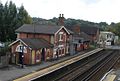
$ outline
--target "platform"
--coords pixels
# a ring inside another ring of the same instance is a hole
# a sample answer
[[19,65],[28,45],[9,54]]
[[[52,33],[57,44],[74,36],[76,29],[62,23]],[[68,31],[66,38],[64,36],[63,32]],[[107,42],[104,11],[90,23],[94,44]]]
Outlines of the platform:
[[77,61],[87,57],[93,54],[102,50],[104,50],[102,48],[98,48],[98,49],[93,50],[89,52],[83,54],[72,58],[65,61],[63,61],[59,63],[57,63],[51,66],[40,70],[36,72],[31,73],[25,76],[14,80],[15,81],[30,81],[36,78],[41,77],[52,72],[57,70],[68,65],[73,63]]
[[105,46],[106,49],[115,49],[120,50],[120,46],[115,45],[111,46],[112,45],[108,46]]
[[105,76],[100,80],[103,81],[120,81],[120,69],[116,69],[118,70],[112,70],[105,74]]

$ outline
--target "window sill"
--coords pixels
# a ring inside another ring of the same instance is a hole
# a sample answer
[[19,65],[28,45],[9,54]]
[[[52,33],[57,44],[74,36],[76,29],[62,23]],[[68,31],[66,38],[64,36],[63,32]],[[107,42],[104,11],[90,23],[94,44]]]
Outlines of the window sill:
[[58,41],[62,41],[64,40],[60,40]]

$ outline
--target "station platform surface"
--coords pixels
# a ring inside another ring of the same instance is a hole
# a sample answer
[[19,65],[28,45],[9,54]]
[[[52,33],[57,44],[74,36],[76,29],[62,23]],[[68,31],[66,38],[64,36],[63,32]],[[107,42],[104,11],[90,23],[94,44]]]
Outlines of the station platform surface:
[[20,68],[19,66],[14,65],[10,65],[9,68],[0,69],[0,81],[14,81],[12,80],[17,81],[27,81],[34,78],[39,76],[39,77],[49,73],[53,71],[63,67],[69,64],[81,59],[86,57],[92,54],[101,50],[102,50],[102,48],[99,48],[92,50],[88,52],[87,50],[85,51],[80,52],[77,54],[71,56],[67,56],[60,58],[56,60],[51,61],[43,62],[42,63],[38,65],[28,66],[24,66],[24,68]]
[[120,69],[116,69],[118,70],[112,70],[105,74],[105,76],[99,81],[120,81]]
[[107,49],[115,49],[120,50],[120,45],[109,45],[104,47]]

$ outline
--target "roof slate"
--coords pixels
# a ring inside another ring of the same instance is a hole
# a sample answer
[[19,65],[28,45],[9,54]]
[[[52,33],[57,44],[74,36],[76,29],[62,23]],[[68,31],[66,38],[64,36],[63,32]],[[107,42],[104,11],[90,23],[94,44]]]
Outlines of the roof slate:
[[82,39],[84,41],[91,41],[92,39],[89,35],[83,32],[82,32],[78,34],[74,33],[73,36],[75,39]]
[[80,37],[84,38],[84,41],[89,41],[87,40],[91,41],[92,39],[89,35],[83,32],[81,32],[80,35]]
[[16,32],[20,32],[31,33],[36,33],[49,34],[55,34],[61,27],[61,26],[47,25],[40,25],[28,24],[24,24],[24,25],[17,29]]
[[52,44],[47,41],[43,39],[29,38],[22,38],[24,39],[20,39],[31,48],[33,49],[46,48],[53,47],[53,44]]
[[96,34],[99,29],[100,28],[94,27],[80,27],[80,31],[85,33],[89,35],[96,35]]

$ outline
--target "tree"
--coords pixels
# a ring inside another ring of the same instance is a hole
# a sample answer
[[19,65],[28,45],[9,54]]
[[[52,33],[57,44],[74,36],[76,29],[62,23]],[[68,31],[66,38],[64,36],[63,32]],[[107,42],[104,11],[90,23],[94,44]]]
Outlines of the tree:
[[112,32],[119,36],[120,36],[120,23],[118,23],[114,24],[116,23],[109,25],[109,28],[108,26],[107,30]]
[[25,10],[23,5],[17,10],[19,10],[17,15],[18,21],[18,27],[24,24],[31,24],[32,23],[32,19],[28,14],[26,10]]
[[14,29],[15,31],[16,27],[17,21],[16,23],[17,19],[17,16],[16,18],[17,14],[17,9],[15,4],[14,3],[13,4],[11,0],[6,11],[7,12],[6,16],[7,16],[5,21],[6,23],[5,22],[6,28],[6,38],[7,40],[5,41],[15,40],[16,36],[15,33]]
[[24,24],[28,24],[32,23],[32,19],[25,9],[24,8],[23,4],[20,8],[17,8],[15,4],[11,1],[8,3],[7,1],[4,6],[0,1],[0,41],[4,42],[9,41],[15,40],[16,38],[15,30],[19,27],[23,25]]
[[113,32],[119,36],[120,36],[120,23],[117,23],[114,27],[113,29],[116,30]]
[[100,22],[99,25],[104,31],[108,25],[106,22]]
[[4,12],[3,14],[4,10],[3,5],[0,1],[0,40],[3,41],[4,40],[3,33],[4,33],[3,28],[3,18]]

